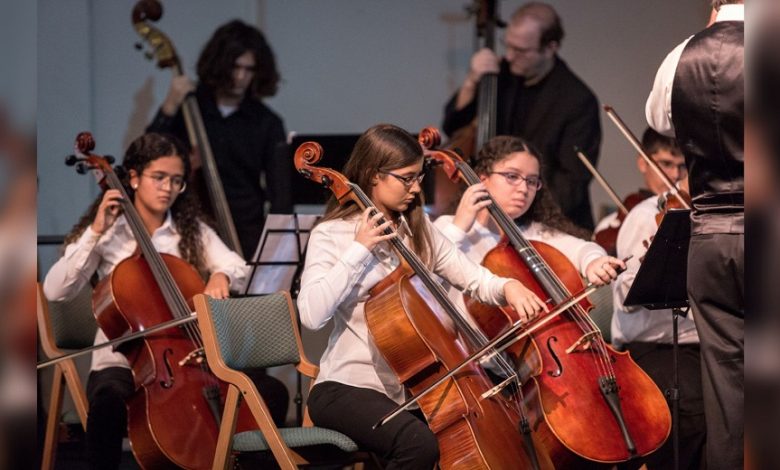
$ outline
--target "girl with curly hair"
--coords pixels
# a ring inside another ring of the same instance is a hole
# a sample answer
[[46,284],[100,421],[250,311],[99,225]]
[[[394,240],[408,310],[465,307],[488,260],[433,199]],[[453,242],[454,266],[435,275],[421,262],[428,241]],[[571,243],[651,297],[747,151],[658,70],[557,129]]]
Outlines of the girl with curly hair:
[[[121,169],[117,172],[156,249],[160,252],[181,257],[197,268],[207,281],[204,293],[216,298],[227,298],[230,289],[238,289],[246,279],[249,270],[244,260],[225,246],[214,230],[201,221],[195,199],[186,191],[189,162],[182,144],[175,137],[149,132],[133,141],[126,152]],[[43,284],[44,293],[50,301],[66,301],[78,294],[95,274],[99,279],[109,275],[117,264],[134,253],[137,244],[127,220],[120,210],[121,196],[117,189],[109,189],[99,196],[66,238],[63,256],[56,262],[48,273]],[[93,352],[87,391],[89,406],[87,429],[87,445],[88,459],[94,468],[117,468],[121,458],[121,443],[126,427],[125,399],[134,392],[135,386],[128,362],[124,355],[109,348],[102,348]],[[107,342],[106,335],[98,328],[94,344]]]
[[[474,261],[481,262],[484,257],[500,240],[502,233],[486,209],[490,202],[488,195],[517,223],[525,239],[545,242],[563,253],[587,280],[597,285],[607,284],[617,277],[616,267],[626,268],[623,261],[607,255],[603,248],[595,243],[586,240],[588,233],[567,219],[544,186],[541,176],[540,156],[536,150],[522,138],[511,136],[497,136],[485,144],[477,156],[473,168],[482,182],[466,188],[454,215],[442,215],[435,221],[435,225],[452,241]],[[450,296],[455,303],[463,306],[462,295],[450,287]]]

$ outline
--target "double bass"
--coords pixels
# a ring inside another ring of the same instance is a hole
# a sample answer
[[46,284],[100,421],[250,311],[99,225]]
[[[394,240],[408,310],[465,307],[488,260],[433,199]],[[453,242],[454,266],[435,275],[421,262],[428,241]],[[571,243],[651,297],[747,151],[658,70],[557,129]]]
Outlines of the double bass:
[[[477,115],[473,121],[454,133],[447,147],[460,149],[467,160],[477,153],[485,143],[496,135],[497,94],[498,90],[498,75],[494,73],[487,73],[482,76],[478,85],[477,106]],[[476,34],[478,38],[482,38],[483,46],[495,52],[496,37],[496,29],[504,24],[498,17],[496,7],[496,0],[477,0],[472,10],[476,17]],[[435,187],[435,211],[439,214],[447,213],[453,204],[457,204],[458,189],[456,185],[446,178],[441,178],[437,172]]]
[[[182,111],[189,141],[192,151],[196,153],[202,163],[202,171],[208,196],[208,201],[216,223],[216,229],[221,238],[231,250],[243,257],[240,241],[233,220],[213,153],[210,145],[197,100],[194,94],[189,94],[182,104]],[[162,15],[162,6],[158,0],[141,0],[133,7],[132,20],[135,30],[151,47],[152,51],[146,54],[149,59],[156,57],[158,68],[172,68],[174,76],[183,76],[183,68],[172,42],[164,33],[149,23],[160,19]],[[141,48],[141,43],[135,46]]]
[[[587,460],[612,464],[644,456],[659,448],[668,437],[671,427],[671,416],[663,395],[656,385],[633,361],[628,353],[617,352],[605,343],[600,331],[587,314],[592,304],[585,298],[554,318],[542,318],[534,323],[546,322],[530,336],[530,340],[517,342],[508,348],[520,371],[534,383],[546,423],[567,450]],[[493,201],[487,209],[503,232],[502,240],[485,257],[482,264],[496,275],[517,279],[542,299],[549,299],[556,305],[566,302],[573,292],[582,291],[582,281],[576,269],[564,255],[545,243],[526,240],[513,220]],[[480,183],[477,174],[453,151],[436,149],[440,141],[438,130],[427,128],[420,133],[420,142],[427,150],[427,157],[440,167],[453,180],[461,179],[470,185]],[[466,306],[488,338],[496,338],[519,323],[518,314],[510,309],[489,307],[467,298]]]
[[[215,454],[221,412],[227,387],[211,373],[206,362],[200,332],[196,325],[189,323],[160,331],[154,327],[177,319],[183,322],[191,317],[193,295],[203,292],[205,285],[195,268],[180,258],[156,251],[151,239],[122,182],[111,166],[109,158],[91,153],[95,145],[90,133],[82,132],[76,138],[76,154],[65,162],[76,166],[78,171],[94,170],[102,187],[119,190],[122,197],[122,211],[138,244],[136,252],[118,264],[94,289],[92,303],[97,323],[110,340],[149,329],[156,330],[139,340],[124,343],[117,349],[127,357],[133,372],[136,390],[127,401],[128,435],[135,458],[143,468],[172,468],[203,469],[210,468]],[[257,428],[250,413],[244,408],[240,414],[238,427],[244,430]]]
[[[410,393],[427,386],[468,355],[468,350],[455,333],[444,327],[433,309],[440,308],[451,318],[467,343],[483,344],[486,340],[470,327],[422,261],[396,237],[389,241],[402,262],[396,270],[370,290],[370,297],[365,306],[365,320],[375,344],[392,370]],[[420,407],[437,439],[440,452],[439,466],[443,469],[475,468],[480,469],[554,468],[538,439],[521,434],[518,429],[524,405],[495,395],[483,397],[493,386],[479,365],[472,365],[439,387],[420,402]],[[353,203],[362,208],[376,208],[361,188],[336,171],[315,166],[324,153],[316,142],[306,142],[295,151],[295,163],[298,173],[329,188],[341,204]],[[389,226],[384,233],[392,233]]]

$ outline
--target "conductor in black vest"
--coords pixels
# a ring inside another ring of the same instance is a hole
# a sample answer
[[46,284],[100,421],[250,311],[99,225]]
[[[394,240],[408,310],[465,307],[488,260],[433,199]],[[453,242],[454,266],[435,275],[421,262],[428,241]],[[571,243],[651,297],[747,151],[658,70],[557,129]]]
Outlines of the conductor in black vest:
[[681,44],[668,55],[659,70],[646,106],[648,123],[659,132],[676,136],[686,159],[693,205],[691,237],[688,259],[687,288],[701,345],[703,391],[707,431],[706,456],[708,470],[743,468],[744,450],[744,279],[744,6],[742,1],[714,0],[711,24]]

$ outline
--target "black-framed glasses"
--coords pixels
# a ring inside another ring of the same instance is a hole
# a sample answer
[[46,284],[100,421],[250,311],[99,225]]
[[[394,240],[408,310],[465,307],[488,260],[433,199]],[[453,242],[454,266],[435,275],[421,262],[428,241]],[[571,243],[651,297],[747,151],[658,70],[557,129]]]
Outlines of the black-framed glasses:
[[172,191],[183,192],[186,188],[186,182],[183,176],[177,175],[171,175],[161,172],[149,173],[142,173],[142,176],[147,176],[152,180],[156,188],[161,189],[163,188],[166,182],[169,183]]
[[538,176],[533,176],[525,177],[518,173],[512,172],[496,172],[494,171],[489,174],[497,174],[502,176],[510,186],[519,186],[521,182],[525,182],[527,187],[530,189],[537,190],[542,187],[542,179]]
[[541,46],[539,47],[523,48],[508,44],[503,38],[500,41],[506,52],[508,53],[510,52],[514,54],[523,56],[528,55],[535,52],[539,52],[542,48]]
[[379,170],[380,173],[386,174],[392,176],[398,180],[407,188],[411,188],[415,181],[419,184],[422,184],[425,174],[423,171],[415,175],[407,176],[402,176],[389,171]]

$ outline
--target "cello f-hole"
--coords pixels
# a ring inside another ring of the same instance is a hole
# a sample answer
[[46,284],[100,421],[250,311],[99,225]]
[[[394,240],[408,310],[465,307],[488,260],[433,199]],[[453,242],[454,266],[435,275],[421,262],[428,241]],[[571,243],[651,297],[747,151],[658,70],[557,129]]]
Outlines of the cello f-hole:
[[162,388],[168,389],[172,387],[174,382],[173,371],[171,366],[169,357],[173,352],[172,348],[167,348],[164,352],[162,357],[165,367],[166,371],[166,375],[165,380],[161,380],[160,384]]
[[558,357],[552,346],[551,342],[558,342],[557,337],[553,336],[550,336],[547,341],[546,344],[552,358],[555,361],[557,369],[553,371],[547,371],[548,375],[552,377],[558,377],[562,374],[563,370],[563,366]]

